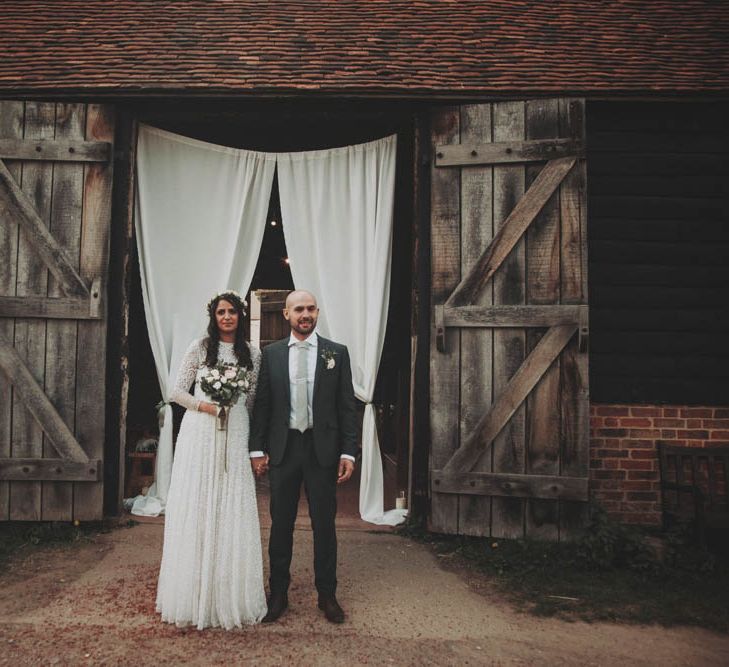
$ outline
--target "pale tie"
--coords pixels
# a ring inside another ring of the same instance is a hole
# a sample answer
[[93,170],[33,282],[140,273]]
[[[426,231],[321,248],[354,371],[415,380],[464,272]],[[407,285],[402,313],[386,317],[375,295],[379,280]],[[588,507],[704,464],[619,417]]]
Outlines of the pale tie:
[[296,390],[294,400],[295,428],[303,433],[308,427],[308,343],[302,341],[295,344],[297,355],[297,371],[295,387]]

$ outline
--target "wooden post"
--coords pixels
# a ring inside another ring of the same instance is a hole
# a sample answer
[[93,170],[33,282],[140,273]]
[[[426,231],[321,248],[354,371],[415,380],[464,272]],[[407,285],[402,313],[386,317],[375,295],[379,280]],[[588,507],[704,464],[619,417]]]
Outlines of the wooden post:
[[[0,296],[14,296],[17,275],[18,229],[16,225],[0,224],[0,248],[3,252],[0,256]],[[0,382],[0,458],[7,458],[11,456],[12,422],[12,388],[9,382]],[[23,135],[24,103],[12,101],[0,101],[0,138],[20,139]],[[9,520],[10,482],[0,482],[0,521]],[[14,340],[14,319],[0,318],[0,337],[8,341]],[[20,163],[7,161],[6,167],[14,179],[20,180],[22,170]]]

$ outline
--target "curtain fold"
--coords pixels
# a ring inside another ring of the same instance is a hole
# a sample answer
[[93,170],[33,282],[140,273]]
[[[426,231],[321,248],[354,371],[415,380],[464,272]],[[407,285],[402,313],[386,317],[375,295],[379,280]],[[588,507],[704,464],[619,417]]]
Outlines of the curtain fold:
[[154,485],[145,499],[138,498],[132,511],[141,514],[157,514],[164,508],[172,467],[172,412],[167,400],[183,354],[192,339],[205,333],[207,318],[204,306],[214,293],[230,288],[245,294],[251,282],[262,244],[275,167],[275,155],[214,145],[143,125],[139,129],[137,150],[136,229],[145,313],[155,365],[164,402],[164,422],[160,434]]
[[346,344],[350,353],[355,394],[365,405],[362,441],[363,455],[360,489],[360,514],[364,520],[372,523],[394,525],[403,521],[405,512],[401,510],[384,511],[383,474],[372,399],[386,330],[390,282],[396,151],[396,134],[370,143],[325,150],[278,154],[277,159],[283,228],[293,280],[296,287],[311,290],[317,297],[321,311],[318,328],[324,336]]

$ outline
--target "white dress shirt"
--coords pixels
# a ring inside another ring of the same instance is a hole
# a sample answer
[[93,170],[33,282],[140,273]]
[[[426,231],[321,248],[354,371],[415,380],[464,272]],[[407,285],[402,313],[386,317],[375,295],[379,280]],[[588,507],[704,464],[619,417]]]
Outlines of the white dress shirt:
[[[301,341],[291,334],[288,343],[289,353],[288,357],[289,373],[290,396],[295,396],[297,380],[297,357],[295,345],[301,342],[305,342],[308,344],[307,355],[307,403],[309,415],[309,424],[313,424],[313,394],[317,362],[318,344],[318,334],[314,331],[306,338]],[[291,401],[289,421],[289,426],[295,424],[295,416],[293,404]],[[260,451],[249,452],[251,458],[263,456],[265,454]],[[345,453],[340,456],[351,461],[355,461],[355,458]]]

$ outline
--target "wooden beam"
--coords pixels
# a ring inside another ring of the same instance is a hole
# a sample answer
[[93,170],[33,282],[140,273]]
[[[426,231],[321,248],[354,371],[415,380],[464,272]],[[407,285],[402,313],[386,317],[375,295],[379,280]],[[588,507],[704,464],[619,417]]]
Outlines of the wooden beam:
[[470,471],[488,446],[493,441],[564,348],[577,330],[577,325],[561,325],[550,328],[518,369],[490,409],[479,422],[476,427],[443,468],[444,472]]
[[[29,370],[16,350],[4,338],[0,338],[0,370],[4,372],[9,382],[14,386],[15,392],[27,408],[34,416],[43,430],[50,439],[59,455],[64,459],[81,463],[89,463],[87,455]],[[103,395],[97,399],[103,402]]]
[[25,481],[70,481],[91,482],[100,481],[102,473],[102,462],[98,460],[90,460],[86,462],[78,462],[59,459],[13,458],[0,458],[0,480]]
[[513,306],[475,306],[443,307],[443,323],[445,327],[463,327],[510,328],[524,327],[535,328],[572,324],[578,324],[581,320],[581,312],[587,310],[588,306],[574,305],[517,305]]
[[65,294],[69,296],[89,296],[89,290],[77,271],[73,267],[64,250],[55,239],[48,229],[28,196],[22,191],[4,163],[0,159],[0,214],[4,218],[11,218],[17,222],[23,231],[28,241],[59,282]]
[[66,297],[50,298],[34,296],[22,297],[8,297],[0,296],[0,317],[40,318],[47,319],[102,319],[101,311],[96,307],[96,300],[80,297]]
[[493,275],[518,242],[534,219],[575,164],[576,157],[553,159],[544,168],[524,195],[519,201],[495,236],[492,242],[465,278],[463,278],[446,302],[446,306],[466,305],[474,302],[478,293]]
[[581,141],[568,138],[566,139],[553,139],[510,142],[499,142],[484,144],[468,144],[442,145],[436,147],[436,167],[466,166],[547,161],[558,158],[569,157],[579,157],[585,152]]
[[485,495],[491,496],[588,501],[588,478],[569,477],[505,473],[483,473],[479,472],[451,473],[444,470],[434,470],[432,474],[432,491],[439,493]]
[[71,162],[108,162],[111,158],[111,143],[99,141],[40,139],[33,140],[25,139],[0,139],[0,159],[64,161]]

